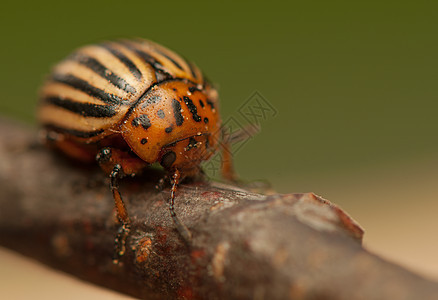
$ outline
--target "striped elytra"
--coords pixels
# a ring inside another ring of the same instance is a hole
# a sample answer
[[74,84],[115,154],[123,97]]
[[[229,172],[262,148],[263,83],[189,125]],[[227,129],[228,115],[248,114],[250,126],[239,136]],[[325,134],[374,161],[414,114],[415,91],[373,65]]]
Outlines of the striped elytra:
[[[198,68],[178,55],[162,46],[146,40],[136,39],[101,43],[80,48],[57,65],[41,89],[38,116],[44,130],[47,144],[71,157],[84,162],[98,161],[99,165],[110,178],[110,187],[114,198],[117,215],[121,225],[115,240],[115,262],[119,261],[127,249],[126,242],[129,235],[131,222],[118,188],[118,180],[125,176],[139,174],[151,164],[158,163],[168,172],[166,178],[171,178],[172,187],[169,202],[169,211],[179,233],[186,241],[190,240],[191,233],[178,218],[173,208],[178,182],[185,177],[196,175],[200,172],[200,163],[210,158],[218,149],[220,144],[224,146],[224,157],[229,157],[227,141],[222,140],[221,122],[218,110],[218,98],[216,90],[206,81]],[[223,177],[230,179],[235,178],[230,158],[222,163]]]
[[[169,145],[188,142],[190,137],[196,137],[199,141],[199,146],[190,150],[176,152],[175,162],[171,165],[166,164],[167,168],[178,168],[182,171],[193,172],[202,160],[208,159],[216,149],[219,136],[220,119],[217,109],[217,93],[206,81],[197,67],[166,48],[147,40],[136,39],[103,43],[82,47],[55,66],[41,90],[39,110],[39,119],[44,128],[50,133],[56,133],[58,140],[50,143],[70,155],[82,160],[90,160],[103,146],[111,146],[112,141],[117,140],[117,148],[124,150],[131,149],[140,159],[149,164],[160,161],[165,152],[173,151]],[[82,151],[66,151],[66,143]]]

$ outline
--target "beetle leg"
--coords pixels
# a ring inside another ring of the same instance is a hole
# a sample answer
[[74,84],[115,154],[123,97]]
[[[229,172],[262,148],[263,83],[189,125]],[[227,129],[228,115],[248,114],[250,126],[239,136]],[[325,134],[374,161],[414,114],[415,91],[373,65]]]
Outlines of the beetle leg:
[[245,182],[239,179],[235,171],[233,161],[233,157],[231,147],[233,143],[241,141],[250,138],[260,131],[260,128],[255,125],[251,124],[241,129],[237,130],[233,133],[227,133],[224,127],[222,134],[223,135],[221,144],[222,148],[222,177],[227,180],[237,185],[256,193],[270,194],[275,193],[270,183],[266,181],[261,180],[250,182]]
[[126,240],[128,236],[130,231],[131,223],[126,207],[119,191],[118,181],[120,177],[121,171],[121,167],[118,163],[114,168],[110,175],[111,180],[110,183],[111,190],[113,194],[118,219],[121,224],[118,231],[117,235],[115,239],[115,256],[113,261],[117,265],[119,261],[119,257],[123,256],[126,250]]
[[230,129],[227,127],[222,127],[222,139],[220,144],[222,148],[221,167],[221,171],[222,177],[226,180],[234,183],[238,183],[238,178],[236,173],[234,169],[232,154],[231,143],[232,145],[231,136],[232,134]]
[[231,146],[232,144],[249,139],[255,135],[260,131],[260,127],[254,124],[250,124],[233,132],[231,132],[229,128],[225,127],[222,128],[222,140],[221,144],[222,148],[222,177],[227,180],[237,184],[241,184],[241,183],[236,173],[234,168],[232,151]]
[[179,233],[187,244],[191,244],[190,243],[192,236],[192,235],[188,228],[183,224],[176,214],[174,208],[174,204],[175,196],[178,184],[181,177],[180,171],[176,170],[175,171],[172,177],[172,182],[171,193],[169,201],[169,208],[170,214],[175,225]]
[[99,164],[104,171],[109,174],[110,180],[110,186],[113,196],[118,219],[121,224],[115,239],[115,256],[113,261],[116,265],[119,261],[119,258],[124,255],[126,248],[126,240],[130,231],[131,222],[125,205],[119,191],[118,180],[127,175],[134,175],[140,173],[148,164],[140,159],[135,157],[124,151],[114,148],[108,148],[108,147],[101,150],[96,157]]
[[125,151],[115,148],[105,147],[97,154],[96,159],[101,167],[105,173],[110,174],[114,168],[118,163],[121,167],[121,173],[118,177],[131,176],[141,173],[149,164],[137,157]]
[[275,193],[271,185],[268,181],[259,180],[251,182],[246,182],[241,180],[237,175],[234,169],[231,150],[230,147],[230,143],[221,145],[224,147],[222,151],[222,177],[236,185],[253,192],[265,194],[270,194]]
[[223,143],[222,144],[222,162],[221,160],[222,165],[221,174],[222,172],[222,177],[228,181],[236,183],[239,182],[238,177],[235,171],[233,161],[231,150],[231,146],[229,142],[225,142]]

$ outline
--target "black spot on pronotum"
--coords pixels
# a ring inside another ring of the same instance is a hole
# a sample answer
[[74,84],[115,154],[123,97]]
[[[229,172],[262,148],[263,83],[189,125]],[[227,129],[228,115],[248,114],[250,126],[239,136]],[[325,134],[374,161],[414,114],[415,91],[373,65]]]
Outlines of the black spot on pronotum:
[[157,116],[162,119],[165,117],[165,114],[163,110],[161,109],[157,111]]
[[138,127],[140,124],[146,131],[151,125],[151,124],[150,120],[146,114],[143,114],[133,119],[131,123],[134,127]]
[[184,117],[182,116],[181,109],[181,105],[178,100],[173,99],[172,102],[172,106],[175,119],[177,127],[182,125],[184,121]]
[[173,129],[173,127],[171,126],[166,128],[165,129],[166,134],[167,133],[171,133]]
[[153,96],[149,98],[148,102],[152,104],[154,104],[159,102],[163,99],[159,96]]
[[147,99],[141,106],[144,108],[150,105],[158,103],[163,99],[159,96],[155,95],[153,96],[152,96],[148,98]]
[[193,119],[197,122],[199,122],[203,119],[197,114],[197,109],[196,104],[195,106],[193,102],[189,97],[185,96],[183,98],[185,103],[187,106],[189,110],[192,115]]
[[193,148],[196,148],[198,143],[192,136],[191,138],[190,136],[188,145],[186,149],[187,151]]
[[142,146],[143,145],[147,143],[149,141],[145,138],[144,137],[141,141]]
[[210,121],[209,120],[206,116],[204,119],[204,123],[206,124]]
[[170,168],[175,161],[176,160],[176,156],[175,152],[171,151],[170,151],[163,155],[163,156],[160,163],[163,167],[167,169]]

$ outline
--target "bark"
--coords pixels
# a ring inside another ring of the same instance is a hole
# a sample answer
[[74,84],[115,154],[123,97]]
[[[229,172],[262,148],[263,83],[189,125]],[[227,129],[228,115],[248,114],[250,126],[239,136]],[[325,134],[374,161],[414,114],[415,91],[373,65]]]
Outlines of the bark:
[[132,230],[128,240],[128,249],[119,266],[112,263],[114,240],[118,227],[115,221],[112,196],[108,186],[108,180],[96,166],[81,165],[42,147],[36,141],[37,131],[4,119],[0,123],[0,244],[37,259],[49,265],[91,282],[141,298],[156,299],[352,299],[436,299],[438,284],[427,280],[368,252],[361,247],[362,229],[348,215],[335,205],[314,194],[263,195],[246,191],[238,187],[214,182],[197,181],[181,185],[177,192],[175,207],[177,214],[194,236],[189,246],[184,243],[176,230],[169,214],[167,203],[169,188],[159,193],[154,187],[163,174],[158,170],[152,169],[142,176],[121,180],[121,188],[132,222]]

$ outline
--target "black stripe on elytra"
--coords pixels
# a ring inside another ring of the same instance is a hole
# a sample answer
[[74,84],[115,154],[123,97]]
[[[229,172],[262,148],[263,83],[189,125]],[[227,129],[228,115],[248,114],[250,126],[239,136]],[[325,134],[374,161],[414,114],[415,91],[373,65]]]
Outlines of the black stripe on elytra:
[[108,51],[118,59],[126,66],[128,67],[130,71],[136,78],[139,82],[142,78],[142,73],[134,63],[134,62],[121,52],[109,44],[107,43],[103,43],[105,44],[98,45],[100,46]]
[[58,97],[49,97],[42,99],[47,103],[67,110],[74,113],[85,117],[106,118],[113,117],[117,113],[114,105],[100,105],[89,103],[83,103],[75,101],[68,99],[62,99]]
[[133,45],[128,42],[122,42],[123,45],[129,49],[134,52],[144,61],[148,64],[152,66],[156,73],[157,81],[162,81],[168,79],[173,76],[171,76],[166,70],[165,72],[163,65],[157,60],[152,56],[146,52],[137,48]]
[[182,115],[181,110],[181,106],[180,102],[174,99],[172,101],[172,106],[175,119],[177,127],[182,125],[184,121],[184,117]]
[[48,124],[50,125],[45,125],[46,128],[57,132],[69,134],[77,137],[84,138],[89,138],[97,136],[105,131],[102,129],[94,131],[82,131],[71,129],[60,127],[54,125]]
[[76,89],[84,92],[89,95],[93,97],[101,100],[106,103],[110,104],[117,105],[123,104],[128,102],[117,96],[106,92],[92,85],[88,82],[73,75],[69,74],[54,74],[52,78],[53,81],[62,83],[70,86]]
[[190,71],[192,75],[195,79],[199,79],[198,78],[196,75],[195,69],[195,65],[193,63],[189,62],[188,63],[190,70]]
[[189,110],[192,115],[193,119],[197,122],[201,122],[202,118],[197,114],[197,108],[194,104],[193,102],[189,97],[185,96],[183,98],[185,103],[187,106]]
[[177,68],[183,71],[184,71],[184,70],[180,64],[178,63],[172,58],[167,55],[163,52],[157,49],[154,50],[164,57],[174,64]]
[[115,74],[94,58],[86,55],[80,54],[74,54],[69,58],[85,66],[90,69],[103,78],[109,81],[112,85],[129,93],[136,93],[136,89],[125,81],[124,79]]
[[150,120],[146,114],[143,114],[133,119],[131,123],[134,127],[138,127],[140,124],[146,131],[151,125],[151,124]]

